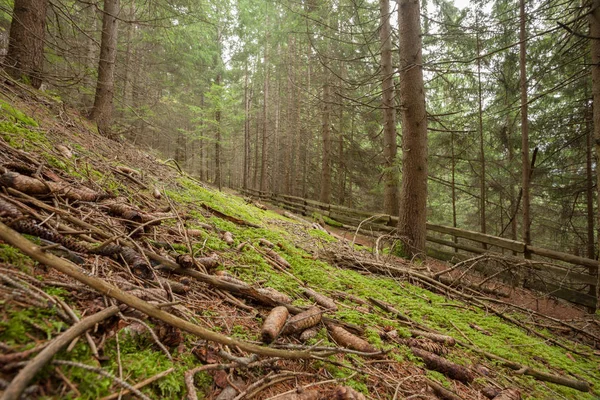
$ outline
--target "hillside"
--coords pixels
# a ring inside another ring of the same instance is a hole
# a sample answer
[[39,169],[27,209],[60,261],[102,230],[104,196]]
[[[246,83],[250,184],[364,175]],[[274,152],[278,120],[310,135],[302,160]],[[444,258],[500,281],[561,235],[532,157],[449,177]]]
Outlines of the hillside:
[[[353,245],[325,231],[320,225],[297,217],[289,217],[230,192],[220,192],[181,171],[176,163],[142,152],[129,144],[111,141],[95,133],[87,120],[64,106],[60,100],[17,84],[0,88],[0,184],[0,261],[0,384],[2,399],[24,398],[83,399],[149,398],[154,399],[437,399],[597,399],[600,395],[600,320],[594,315],[565,321],[506,303],[503,299],[443,284],[438,279],[439,265],[374,254],[368,247]],[[272,309],[280,316],[262,327]]]

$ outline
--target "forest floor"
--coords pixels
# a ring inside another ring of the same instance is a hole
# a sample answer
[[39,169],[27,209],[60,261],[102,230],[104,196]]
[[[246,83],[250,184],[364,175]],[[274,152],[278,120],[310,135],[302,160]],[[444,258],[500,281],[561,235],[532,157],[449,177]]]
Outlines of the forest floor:
[[600,319],[579,309],[492,281],[489,287],[510,294],[507,298],[469,289],[466,280],[444,281],[465,275],[474,283],[483,278],[458,269],[441,274],[452,266],[433,260],[413,262],[370,249],[368,239],[344,240],[342,231],[326,231],[313,221],[290,218],[229,191],[220,192],[180,171],[173,161],[163,161],[128,144],[108,140],[95,133],[91,123],[48,94],[5,82],[0,85],[0,352],[0,398],[95,399],[140,398],[149,399],[466,399],[596,399],[600,397]]

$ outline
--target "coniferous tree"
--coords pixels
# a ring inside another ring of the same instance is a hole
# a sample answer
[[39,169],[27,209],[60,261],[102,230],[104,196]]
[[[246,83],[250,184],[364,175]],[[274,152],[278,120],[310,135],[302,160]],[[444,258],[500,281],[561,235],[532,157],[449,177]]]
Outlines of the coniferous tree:
[[119,0],[104,0],[100,57],[98,67],[98,76],[94,104],[89,116],[91,120],[96,122],[100,133],[109,137],[114,137],[111,131],[113,108],[115,64],[117,52],[118,24],[119,4]]
[[428,164],[427,159],[427,120],[423,79],[422,47],[420,23],[420,11],[419,0],[400,0],[399,5],[400,80],[400,104],[402,112],[402,146],[403,154],[401,191],[400,195],[399,232],[405,242],[409,256],[423,256],[425,251]]
[[45,39],[46,15],[48,0],[15,0],[14,5],[9,37],[8,50],[4,62],[4,67],[8,74],[14,78],[28,83],[35,88],[39,88],[42,84],[43,78],[44,43]]

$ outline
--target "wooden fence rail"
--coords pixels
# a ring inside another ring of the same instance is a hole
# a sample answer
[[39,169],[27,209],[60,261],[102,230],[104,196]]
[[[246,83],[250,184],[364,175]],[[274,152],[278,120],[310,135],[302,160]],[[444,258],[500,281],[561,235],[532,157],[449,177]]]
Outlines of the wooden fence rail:
[[[507,250],[511,254],[525,254],[538,256],[545,260],[550,260],[559,264],[549,262],[542,267],[536,266],[535,273],[523,285],[581,305],[596,307],[597,297],[587,294],[590,287],[597,287],[600,276],[588,274],[587,269],[591,267],[597,270],[600,263],[595,260],[529,245],[523,242],[463,229],[427,223],[427,241],[438,246],[451,247],[454,252],[431,248],[431,256],[448,261],[468,258],[464,253],[459,255],[458,251],[479,254],[488,253],[511,259],[516,263],[520,260],[514,256],[507,256],[501,253]],[[241,191],[246,195],[277,204],[281,207],[301,215],[318,214],[330,219],[344,228],[358,230],[362,233],[373,236],[375,232],[394,232],[399,218],[390,215],[373,213],[325,203],[293,196],[265,192],[249,189]],[[548,276],[539,276],[543,272]],[[462,239],[459,244],[457,237]]]

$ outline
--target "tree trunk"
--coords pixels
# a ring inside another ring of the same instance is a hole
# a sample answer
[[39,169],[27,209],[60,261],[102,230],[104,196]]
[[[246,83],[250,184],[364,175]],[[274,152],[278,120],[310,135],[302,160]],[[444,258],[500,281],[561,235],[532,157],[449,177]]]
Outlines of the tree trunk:
[[100,57],[98,67],[98,76],[94,104],[89,117],[91,120],[96,122],[100,133],[110,138],[114,138],[111,132],[113,106],[114,86],[114,75],[117,50],[117,43],[118,23],[117,16],[119,12],[119,0],[104,0],[104,2]]
[[326,77],[326,81],[323,87],[323,102],[322,125],[322,154],[321,177],[321,184],[319,201],[323,203],[329,204],[331,197],[331,159],[332,145],[330,129],[330,87]]
[[44,41],[45,37],[46,15],[48,0],[15,0],[14,4],[12,20],[10,28],[8,50],[5,60],[5,70],[13,79],[21,80],[28,83],[36,89],[40,88],[43,79]]
[[587,132],[586,139],[586,187],[587,229],[587,257],[591,259],[595,259],[595,244],[594,221],[594,201],[593,196],[594,188],[593,165],[593,148],[592,144],[593,140],[592,136],[593,134],[590,124],[589,108],[586,107],[585,115]]
[[[481,51],[480,36],[478,31],[476,34],[477,58],[478,86],[478,118],[479,142],[480,152],[479,150],[480,166],[481,166],[480,173],[480,225],[481,233],[486,233],[486,181],[485,183],[486,175],[486,165],[484,147],[483,118],[482,101],[481,63],[480,53]],[[487,250],[487,245],[483,243],[483,248]],[[479,30],[479,24],[477,21],[477,27]]]
[[[593,102],[593,122],[595,145],[596,166],[600,161],[600,40],[596,39],[591,39],[592,82]],[[590,37],[595,38],[600,37],[600,0],[592,0],[591,4],[593,12],[590,15]],[[595,293],[597,300],[600,295],[597,290],[600,288],[600,275],[597,267],[589,267],[589,274],[598,277],[598,285],[590,287],[590,293]],[[600,168],[596,167],[597,183],[596,187],[598,200],[598,204],[600,204]],[[598,207],[598,226],[600,226],[600,207]],[[597,239],[600,241],[600,234]],[[596,309],[599,307],[597,303]]]
[[[291,157],[289,171],[290,171],[289,182],[289,194],[296,195],[297,173],[296,169],[298,165],[299,142],[300,118],[301,107],[300,104],[300,95],[298,90],[292,90],[293,96],[293,121],[290,132],[291,148]],[[292,63],[294,82],[299,82],[301,74],[298,72],[299,64],[294,60]],[[298,54],[296,51],[295,39],[292,42],[293,49],[292,53],[295,59]]]
[[[456,181],[455,177],[456,173],[455,143],[455,132],[456,131],[452,130],[451,135],[451,185],[452,207],[452,213],[453,227],[456,228],[457,226],[456,197]],[[453,240],[455,244],[458,244],[458,237],[453,235]],[[457,253],[459,252],[457,247],[453,250]]]
[[402,112],[402,147],[403,151],[402,182],[400,197],[400,209],[398,226],[400,235],[404,238],[407,252],[409,256],[425,256],[427,188],[428,167],[427,162],[427,121],[424,90],[422,63],[422,43],[420,33],[420,9],[418,0],[400,0],[398,13],[399,23],[400,65],[400,101]]
[[[222,187],[221,154],[221,105],[219,99],[219,103],[215,111],[216,132],[215,149],[215,184],[220,192]],[[217,86],[221,86],[221,73],[218,73],[215,82]]]
[[394,96],[394,89],[392,59],[392,49],[389,0],[380,0],[380,29],[381,51],[382,95],[383,125],[384,186],[384,213],[391,215],[398,216],[398,184],[399,178],[396,163],[397,147]]
[[[263,115],[262,142],[262,155],[261,164],[260,187],[260,191],[263,192],[267,190],[267,163],[268,153],[267,144],[268,122],[268,112],[269,90],[269,55],[268,51],[269,43],[269,35],[268,30],[265,37],[264,58],[264,68]],[[267,17],[265,26],[268,27],[268,17]]]
[[132,76],[135,72],[135,65],[133,55],[132,43],[134,27],[134,23],[132,22],[135,18],[135,4],[133,0],[129,6],[128,15],[129,22],[127,23],[126,34],[125,74],[123,92],[123,104],[124,108],[132,106],[132,93],[133,89],[132,80]]
[[[531,244],[530,219],[530,172],[529,149],[528,109],[527,100],[526,54],[526,27],[525,0],[520,0],[520,57],[519,61],[520,67],[521,110],[522,150],[522,200],[523,220],[522,224],[523,234],[523,241],[527,244]],[[529,258],[528,252],[525,252],[525,257]]]
[[248,82],[249,78],[248,64],[246,60],[244,88],[244,144],[243,167],[243,189],[248,190],[249,168],[250,146],[250,111],[249,84]]

